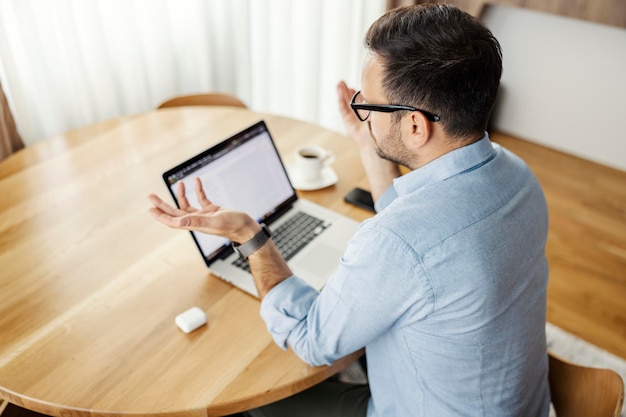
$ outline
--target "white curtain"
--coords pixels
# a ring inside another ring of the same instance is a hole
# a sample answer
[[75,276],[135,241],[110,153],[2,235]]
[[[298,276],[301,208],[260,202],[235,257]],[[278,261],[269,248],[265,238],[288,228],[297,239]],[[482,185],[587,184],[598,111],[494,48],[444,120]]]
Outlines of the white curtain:
[[211,91],[228,92],[236,95],[252,109],[298,118],[338,130],[342,129],[337,110],[335,85],[342,78],[357,87],[360,80],[360,68],[363,50],[362,39],[368,26],[384,12],[386,0],[6,0],[0,2],[0,79],[10,103],[18,129],[27,145],[68,130],[101,120],[150,110],[166,99],[176,95]]

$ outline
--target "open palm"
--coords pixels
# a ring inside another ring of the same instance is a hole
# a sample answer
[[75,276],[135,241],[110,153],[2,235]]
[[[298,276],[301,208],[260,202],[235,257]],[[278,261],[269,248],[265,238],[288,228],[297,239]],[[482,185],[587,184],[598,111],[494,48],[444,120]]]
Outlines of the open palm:
[[220,207],[209,200],[205,194],[200,178],[195,178],[196,193],[200,207],[196,208],[190,205],[185,192],[185,186],[183,182],[177,183],[177,198],[180,208],[173,207],[154,194],[150,194],[149,198],[153,205],[149,210],[150,214],[159,222],[173,228],[200,232],[208,234],[222,236],[234,241],[246,240],[247,236],[246,231],[256,223],[250,216],[243,212]]

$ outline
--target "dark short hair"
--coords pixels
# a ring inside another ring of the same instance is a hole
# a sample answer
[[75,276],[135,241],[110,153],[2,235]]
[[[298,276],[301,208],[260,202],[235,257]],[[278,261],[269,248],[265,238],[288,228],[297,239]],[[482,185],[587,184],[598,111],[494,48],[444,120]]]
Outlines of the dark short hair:
[[383,60],[383,87],[390,103],[408,105],[427,110],[440,116],[442,125],[447,134],[465,138],[475,137],[485,131],[497,93],[502,72],[502,55],[500,45],[489,29],[477,19],[452,5],[444,4],[432,4],[398,8],[389,11],[372,24],[365,37],[364,46]]

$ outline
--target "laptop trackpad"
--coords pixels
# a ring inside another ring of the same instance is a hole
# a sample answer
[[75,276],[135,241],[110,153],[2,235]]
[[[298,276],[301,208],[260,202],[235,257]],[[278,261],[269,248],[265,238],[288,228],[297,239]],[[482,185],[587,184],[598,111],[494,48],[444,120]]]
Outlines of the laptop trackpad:
[[315,246],[302,258],[296,262],[297,267],[319,276],[326,278],[336,269],[343,253],[337,249],[325,244],[320,244]]

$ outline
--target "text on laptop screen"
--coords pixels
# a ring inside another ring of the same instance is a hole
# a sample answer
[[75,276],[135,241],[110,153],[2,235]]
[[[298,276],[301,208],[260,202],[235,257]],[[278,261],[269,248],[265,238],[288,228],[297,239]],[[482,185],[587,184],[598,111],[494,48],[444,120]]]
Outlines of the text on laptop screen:
[[[263,124],[256,124],[253,129],[249,129],[219,144],[171,171],[167,177],[171,193],[175,197],[177,182],[182,181],[185,185],[186,195],[190,205],[199,207],[195,186],[195,178],[200,177],[207,198],[221,207],[245,212],[258,221],[262,221],[274,212],[295,194],[269,133]],[[229,239],[197,232],[192,232],[204,256],[208,259],[230,243]]]

